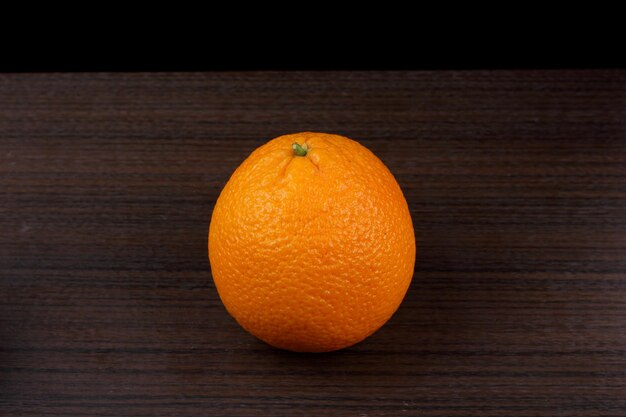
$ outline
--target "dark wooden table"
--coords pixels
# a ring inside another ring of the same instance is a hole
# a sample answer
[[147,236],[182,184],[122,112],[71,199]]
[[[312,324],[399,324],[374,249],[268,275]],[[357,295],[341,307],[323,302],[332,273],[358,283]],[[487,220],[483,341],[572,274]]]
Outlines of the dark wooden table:
[[[0,416],[626,416],[626,71],[545,71],[108,74],[0,74]],[[269,347],[243,331],[222,307],[212,282],[206,251],[206,234],[213,205],[228,176],[255,147],[280,134],[307,130],[341,133],[364,143],[388,165],[405,191],[414,220],[418,250],[414,279],[403,305],[386,326],[362,344],[330,354],[294,354]]]

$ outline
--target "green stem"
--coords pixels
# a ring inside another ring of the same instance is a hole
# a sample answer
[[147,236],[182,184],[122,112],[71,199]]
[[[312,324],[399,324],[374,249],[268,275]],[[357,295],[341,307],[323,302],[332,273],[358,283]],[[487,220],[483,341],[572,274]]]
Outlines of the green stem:
[[297,143],[293,143],[292,147],[293,151],[296,156],[300,156],[302,157],[307,155],[307,148],[305,143],[304,147]]

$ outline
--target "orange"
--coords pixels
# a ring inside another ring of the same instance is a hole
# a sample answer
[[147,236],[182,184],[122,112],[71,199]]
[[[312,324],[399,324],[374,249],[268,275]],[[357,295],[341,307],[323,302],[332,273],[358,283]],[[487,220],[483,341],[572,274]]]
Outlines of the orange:
[[209,228],[208,249],[213,278],[220,297],[227,310],[242,327],[268,344],[293,351],[322,352],[344,348],[363,340],[382,326],[398,308],[410,284],[414,269],[415,253],[414,231],[409,210],[401,189],[387,167],[369,150],[355,141],[338,135],[307,132],[277,137],[258,148],[237,168],[223,189],[216,203]]

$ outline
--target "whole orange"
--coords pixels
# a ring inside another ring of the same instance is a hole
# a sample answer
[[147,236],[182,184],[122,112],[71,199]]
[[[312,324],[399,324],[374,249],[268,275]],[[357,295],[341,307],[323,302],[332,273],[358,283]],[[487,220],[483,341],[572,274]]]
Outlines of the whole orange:
[[388,169],[372,152],[355,141],[338,135],[307,132],[278,137],[258,148],[237,168],[221,192],[214,209],[209,230],[208,249],[213,278],[220,297],[228,311],[246,330],[273,346],[294,351],[321,352],[344,348],[365,339],[383,325],[398,308],[410,284],[414,269],[415,253],[414,231],[409,210],[401,189]]

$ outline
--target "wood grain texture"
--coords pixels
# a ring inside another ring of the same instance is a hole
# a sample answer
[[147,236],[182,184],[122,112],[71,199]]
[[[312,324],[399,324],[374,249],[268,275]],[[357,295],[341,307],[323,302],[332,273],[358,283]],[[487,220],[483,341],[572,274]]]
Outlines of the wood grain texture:
[[[531,416],[626,416],[626,71],[537,71],[110,74],[0,74],[0,415],[5,416]],[[256,147],[277,135],[306,130],[340,133],[363,142],[387,164],[403,188],[414,219],[418,251],[414,281],[401,308],[384,328],[354,348],[328,354],[296,354],[272,349],[241,330],[220,303],[211,278],[206,251],[206,237],[212,206],[231,172]]]

